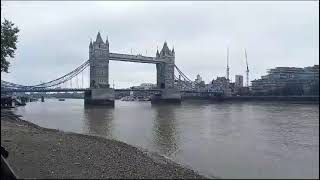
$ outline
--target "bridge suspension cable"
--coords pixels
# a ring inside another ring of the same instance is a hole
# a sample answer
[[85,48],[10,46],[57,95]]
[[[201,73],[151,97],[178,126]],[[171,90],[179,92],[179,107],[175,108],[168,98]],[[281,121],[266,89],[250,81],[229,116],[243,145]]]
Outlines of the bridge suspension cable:
[[[89,68],[89,59],[72,71],[56,79],[46,82],[31,86],[27,86],[13,83],[1,80],[1,86],[2,88],[21,89],[31,89],[40,88],[40,89],[44,88],[57,87],[60,85],[61,87],[66,86],[63,88],[67,88],[69,80],[70,88],[74,87],[73,86],[73,82],[71,81],[75,80],[75,84],[76,88],[80,88],[78,79],[81,72],[81,88],[83,88],[84,84],[83,72],[88,66]],[[185,87],[193,88],[191,87],[194,85],[199,85],[199,83],[192,81],[175,65],[174,67],[178,72],[180,76],[179,77],[175,76],[175,80],[178,80],[183,83]],[[88,79],[90,76],[90,72],[88,69]],[[88,81],[88,85],[90,88],[90,81]],[[181,76],[183,79],[182,81],[180,78]]]
[[175,64],[175,67],[181,76],[185,79],[189,81],[192,81],[178,68]]
[[89,66],[89,60],[88,60],[81,65],[72,71],[65,75],[61,77],[51,81],[37,85],[33,86],[34,87],[40,87],[38,86],[42,87],[44,86],[45,87],[52,87],[52,86],[60,84],[69,80],[70,80],[81,72],[86,68]]
[[56,86],[66,82],[70,80],[71,85],[72,87],[72,78],[76,76],[85,69],[89,66],[89,60],[86,61],[78,67],[72,71],[63,76],[48,82],[37,84],[38,85],[28,86],[16,84],[1,80],[1,87],[8,88],[25,88],[29,89],[36,88],[46,88]]
[[190,80],[175,64],[175,69],[177,70],[179,74],[183,79],[184,80],[182,80],[176,76],[175,77],[176,80],[178,80],[178,82],[182,82],[184,85],[186,87],[190,89],[193,89],[192,84],[194,83],[196,85],[200,85],[198,82]]

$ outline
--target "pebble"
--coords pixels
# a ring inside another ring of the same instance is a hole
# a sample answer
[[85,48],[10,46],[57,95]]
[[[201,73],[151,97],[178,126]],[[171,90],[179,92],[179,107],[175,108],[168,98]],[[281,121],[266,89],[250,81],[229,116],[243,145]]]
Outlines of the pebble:
[[[14,150],[17,143],[8,143],[8,149],[12,149],[12,154],[17,151],[16,156],[12,155],[10,164],[20,170],[16,173],[22,178],[41,179],[51,177],[56,179],[67,178],[78,179],[99,178],[103,177],[125,179],[123,178],[140,179],[151,178],[160,179],[176,178],[180,179],[191,178],[204,178],[204,177],[186,168],[180,168],[177,164],[169,162],[163,164],[161,158],[152,158],[140,151],[136,148],[118,141],[98,138],[80,136],[77,134],[49,131],[39,128],[40,135],[33,136],[35,129],[33,126],[20,127],[12,125],[22,122],[1,120],[1,137],[5,139],[12,139],[12,142],[19,142],[19,146],[24,148],[23,152],[28,152],[27,156],[21,154],[21,150]],[[10,126],[10,134],[2,129]],[[93,161],[88,155],[93,156]]]

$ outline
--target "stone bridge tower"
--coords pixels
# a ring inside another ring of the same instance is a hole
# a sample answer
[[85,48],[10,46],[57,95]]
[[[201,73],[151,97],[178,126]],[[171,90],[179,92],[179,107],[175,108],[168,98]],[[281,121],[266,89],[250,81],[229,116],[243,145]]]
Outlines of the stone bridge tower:
[[109,43],[107,38],[105,43],[104,41],[103,41],[99,32],[96,37],[96,41],[92,42],[90,42],[89,49],[90,70],[90,88],[109,88]]
[[157,49],[156,58],[157,59],[164,61],[165,63],[158,64],[156,65],[157,71],[157,87],[163,89],[173,89],[174,87],[174,74],[175,58],[175,54],[174,49],[170,50],[167,45],[167,42],[165,42],[161,51],[160,50],[160,54],[158,50]]
[[89,49],[90,71],[90,90],[86,91],[84,99],[86,105],[97,105],[110,106],[114,106],[115,93],[114,89],[110,88],[109,83],[109,43],[107,38],[105,42],[103,41],[99,32],[96,37],[96,41],[90,42]]
[[175,59],[175,53],[174,49],[170,50],[168,47],[166,42],[165,42],[161,51],[159,52],[157,49],[156,58],[157,59],[162,61],[165,63],[160,63],[156,65],[157,71],[157,87],[161,89],[161,96],[155,95],[151,98],[151,103],[166,102],[182,103],[181,102],[181,94],[179,90],[175,87],[174,88],[174,84],[175,78],[174,80]]

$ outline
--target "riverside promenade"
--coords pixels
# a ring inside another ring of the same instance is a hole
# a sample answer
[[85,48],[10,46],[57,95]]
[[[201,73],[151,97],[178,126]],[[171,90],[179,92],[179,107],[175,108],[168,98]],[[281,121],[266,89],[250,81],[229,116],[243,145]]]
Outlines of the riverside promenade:
[[72,133],[68,133],[57,130],[44,128],[23,120],[9,110],[1,110],[1,144],[9,153],[8,162],[18,177],[19,178],[79,178],[83,179],[120,178],[140,179],[141,178],[163,178],[167,179],[186,178],[205,178],[196,172],[159,155],[145,151],[121,142],[100,137]]

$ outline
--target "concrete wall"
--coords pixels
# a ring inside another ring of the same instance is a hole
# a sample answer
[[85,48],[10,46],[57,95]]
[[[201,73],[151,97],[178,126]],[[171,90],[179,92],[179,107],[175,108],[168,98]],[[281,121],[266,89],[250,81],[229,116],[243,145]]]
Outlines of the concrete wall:
[[163,90],[161,95],[163,99],[181,99],[181,94],[179,90],[175,89],[167,89]]
[[101,88],[97,89],[92,89],[89,91],[85,92],[84,101],[85,105],[103,106],[110,106],[114,107],[115,94],[114,89],[108,88]]

